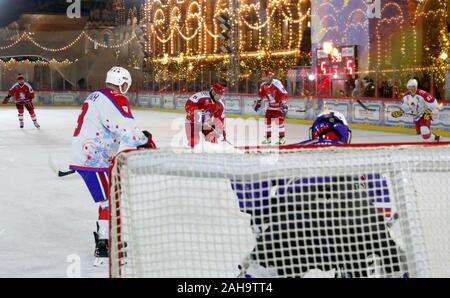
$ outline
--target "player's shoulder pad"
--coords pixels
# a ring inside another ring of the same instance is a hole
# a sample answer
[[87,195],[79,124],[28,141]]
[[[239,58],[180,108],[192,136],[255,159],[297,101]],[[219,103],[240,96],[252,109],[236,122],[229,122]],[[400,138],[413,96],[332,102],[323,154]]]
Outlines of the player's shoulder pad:
[[408,91],[405,91],[402,95],[401,97],[402,99],[407,96],[412,94]]
[[33,92],[33,89],[31,85],[27,82],[25,82],[24,85],[27,86],[30,92]]
[[[109,89],[104,89],[97,91],[97,92],[102,95],[109,100],[122,115],[123,117],[128,118],[134,118],[133,116],[128,98],[124,95],[116,93],[114,93]],[[96,92],[92,93],[95,94]]]
[[196,93],[189,98],[189,100],[195,103],[202,99],[210,99],[210,97],[209,92],[203,91]]
[[18,83],[17,84],[16,82],[10,89],[11,92],[13,90],[20,85]]
[[272,85],[273,85],[278,88],[281,92],[286,93],[287,93],[287,92],[284,87],[280,80],[276,79],[273,79],[272,81]]
[[434,98],[431,94],[423,90],[419,89],[418,88],[417,94],[418,94],[425,98],[432,97]]

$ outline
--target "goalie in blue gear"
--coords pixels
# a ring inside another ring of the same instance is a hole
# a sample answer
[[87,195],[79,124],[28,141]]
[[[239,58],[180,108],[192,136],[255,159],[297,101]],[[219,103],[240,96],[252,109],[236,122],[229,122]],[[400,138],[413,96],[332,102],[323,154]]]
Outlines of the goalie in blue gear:
[[322,145],[351,144],[351,137],[352,133],[348,126],[347,120],[345,118],[340,112],[334,111],[327,111],[320,114],[316,119],[310,129],[309,136],[309,140],[299,143],[302,145]]

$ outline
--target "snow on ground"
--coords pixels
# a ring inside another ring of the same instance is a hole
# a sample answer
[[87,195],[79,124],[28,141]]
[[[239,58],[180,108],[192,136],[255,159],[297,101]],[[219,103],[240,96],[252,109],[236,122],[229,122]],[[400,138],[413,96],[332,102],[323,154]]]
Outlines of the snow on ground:
[[[58,179],[49,166],[49,157],[62,169],[66,171],[70,160],[70,143],[79,113],[80,108],[39,107],[36,112],[42,129],[37,131],[26,113],[25,118],[25,129],[19,130],[16,108],[3,106],[0,110],[0,232],[0,277],[65,277],[69,276],[94,277],[108,277],[108,267],[96,268],[92,266],[94,246],[93,232],[97,215],[97,207],[93,202],[81,178],[77,174]],[[184,119],[182,114],[137,110],[134,113],[140,127],[151,131],[158,146],[164,148],[183,145],[184,139]],[[229,139],[235,145],[258,145],[258,137],[262,138],[264,129],[262,120],[249,120],[227,119]],[[353,143],[373,143],[384,142],[417,141],[417,136],[404,134],[353,130]],[[296,124],[286,123],[287,143],[294,143],[305,139],[308,134],[308,126]],[[248,126],[247,132],[242,132],[240,127]]]

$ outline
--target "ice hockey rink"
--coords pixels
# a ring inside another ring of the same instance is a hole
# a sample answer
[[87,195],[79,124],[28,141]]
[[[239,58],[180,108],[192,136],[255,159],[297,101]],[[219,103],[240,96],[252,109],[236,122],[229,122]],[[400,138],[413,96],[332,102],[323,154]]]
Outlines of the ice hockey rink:
[[[62,170],[66,170],[70,162],[70,143],[80,110],[79,108],[37,107],[37,116],[42,130],[35,129],[27,113],[25,117],[25,128],[21,130],[18,123],[16,108],[3,106],[0,110],[0,184],[2,191],[0,202],[0,251],[3,255],[0,259],[0,277],[69,277],[73,274],[83,277],[108,277],[108,267],[96,268],[92,266],[94,246],[93,233],[98,210],[82,180],[77,174],[61,178],[57,177],[49,165],[49,158]],[[148,130],[153,134],[156,144],[163,150],[182,144],[184,139],[184,114],[141,110],[135,110],[134,114],[140,128]],[[227,123],[229,140],[238,145],[258,145],[258,137],[263,135],[263,120],[242,120],[229,118]],[[414,135],[376,131],[353,130],[353,143],[377,143],[418,141],[418,137]],[[308,134],[308,125],[286,123],[287,144],[296,143],[306,139]],[[248,138],[235,135],[235,128],[244,122],[249,128]],[[81,272],[73,269],[81,261]]]

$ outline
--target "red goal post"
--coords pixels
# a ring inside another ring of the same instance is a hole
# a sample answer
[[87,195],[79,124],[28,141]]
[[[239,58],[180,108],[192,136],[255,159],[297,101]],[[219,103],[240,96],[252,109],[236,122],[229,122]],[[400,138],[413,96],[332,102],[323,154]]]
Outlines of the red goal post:
[[278,147],[247,147],[234,153],[209,153],[173,152],[169,150],[134,150],[122,152],[115,159],[111,170],[110,277],[234,277],[244,274],[260,277],[290,277],[323,276],[350,277],[450,277],[450,147],[450,143],[402,143],[398,144],[359,144],[321,147],[291,145]]

